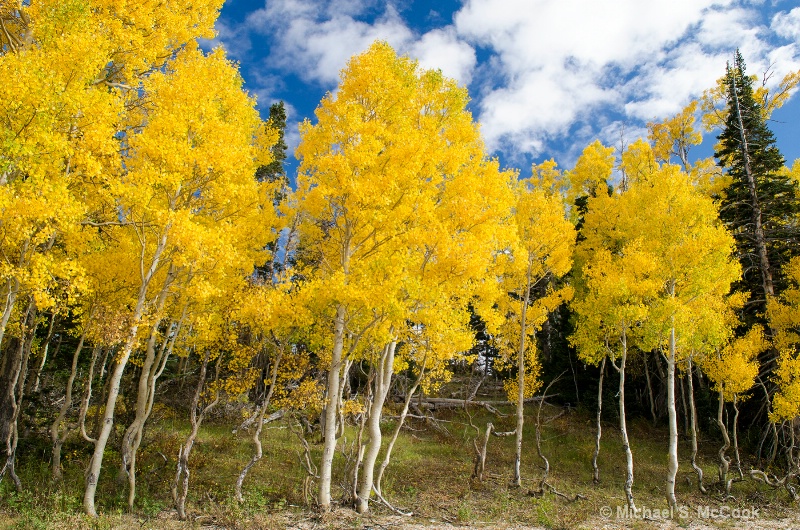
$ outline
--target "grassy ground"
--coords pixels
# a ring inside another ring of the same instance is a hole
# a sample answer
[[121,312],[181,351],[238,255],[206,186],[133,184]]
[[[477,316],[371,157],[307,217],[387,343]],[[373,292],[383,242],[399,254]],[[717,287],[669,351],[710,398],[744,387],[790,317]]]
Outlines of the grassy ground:
[[[513,457],[513,437],[491,438],[487,458],[487,478],[481,483],[471,479],[474,455],[473,438],[483,439],[463,411],[438,412],[440,430],[413,419],[400,437],[384,481],[384,494],[394,505],[415,514],[405,519],[376,504],[372,516],[362,519],[342,504],[332,515],[319,518],[303,492],[305,473],[299,464],[300,446],[294,434],[282,422],[266,425],[263,435],[265,456],[251,471],[245,483],[246,502],[240,505],[232,498],[235,479],[252,452],[249,433],[230,434],[234,421],[213,420],[204,426],[190,459],[189,523],[179,522],[172,511],[169,486],[174,476],[177,448],[189,430],[185,422],[164,410],[148,428],[142,445],[136,511],[127,514],[125,482],[118,478],[118,453],[109,449],[98,491],[98,509],[104,514],[96,521],[80,516],[84,469],[89,456],[87,445],[74,440],[64,447],[65,479],[58,485],[50,483],[46,447],[26,446],[20,449],[18,471],[26,490],[16,494],[7,478],[0,483],[0,528],[327,528],[406,527],[410,525],[440,525],[563,528],[648,528],[658,526],[657,522],[617,518],[617,507],[623,508],[624,457],[615,424],[605,423],[600,460],[601,484],[593,485],[590,462],[594,446],[594,418],[590,413],[545,406],[543,418],[558,417],[544,426],[542,447],[551,464],[550,483],[571,498],[578,494],[585,498],[571,502],[550,493],[534,496],[542,470],[534,446],[534,408],[527,419],[523,460],[524,488],[509,487]],[[733,498],[725,500],[713,484],[707,497],[698,493],[688,461],[689,446],[682,441],[677,493],[683,512],[677,514],[670,527],[686,527],[769,528],[797,523],[797,506],[788,500],[786,494],[749,481],[733,484]],[[639,508],[665,510],[666,431],[635,420],[629,428],[635,462],[634,494]],[[349,428],[341,442],[344,451],[337,453],[333,498],[343,500],[347,489],[344,471],[355,432]],[[472,411],[471,422],[482,429],[491,420],[499,431],[513,430],[514,417],[497,418],[480,408]],[[701,462],[709,482],[716,480],[716,440],[703,440]],[[748,521],[725,516],[758,507],[759,513]],[[313,457],[318,458],[322,444],[312,443]],[[392,428],[391,418],[385,425],[385,433]],[[722,517],[714,517],[714,510],[722,510]]]

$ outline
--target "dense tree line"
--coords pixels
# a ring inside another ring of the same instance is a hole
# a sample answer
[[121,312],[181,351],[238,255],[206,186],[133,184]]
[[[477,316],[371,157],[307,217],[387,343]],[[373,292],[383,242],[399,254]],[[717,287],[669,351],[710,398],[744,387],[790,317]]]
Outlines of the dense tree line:
[[[588,381],[596,393],[597,424],[594,478],[601,480],[597,463],[605,377],[617,373],[616,405],[627,465],[625,497],[634,510],[634,460],[627,433],[626,390],[643,397],[638,412],[669,426],[665,480],[667,502],[676,507],[679,421],[692,441],[691,463],[703,492],[708,488],[697,462],[699,424],[695,383],[716,394],[720,485],[726,491],[746,476],[740,457],[739,408],[751,424],[766,429],[756,449],[780,476],[753,467],[746,475],[793,494],[800,473],[794,421],[800,413],[800,281],[798,164],[788,170],[765,121],[800,79],[789,75],[777,92],[755,87],[738,52],[717,87],[673,118],[649,125],[650,136],[618,149],[593,142],[569,171],[550,160],[534,166],[525,178],[488,156],[462,86],[377,42],[346,65],[337,91],[324,97],[313,120],[302,124],[297,189],[291,189],[282,163],[286,156],[284,107],[275,103],[263,122],[236,69],[221,51],[200,51],[196,39],[210,36],[222,1],[124,3],[111,0],[7,2],[0,9],[0,301],[0,440],[3,459],[0,477],[24,488],[14,468],[30,441],[18,429],[28,414],[45,415],[48,427],[26,436],[49,436],[52,479],[62,479],[61,449],[69,439],[89,447],[83,506],[95,516],[97,483],[115,465],[126,482],[129,508],[136,504],[137,453],[158,399],[184,412],[191,430],[179,449],[172,494],[179,515],[185,519],[192,451],[205,418],[219,403],[245,396],[252,406],[253,457],[242,465],[235,493],[242,500],[248,472],[262,458],[261,431],[268,417],[290,416],[301,425],[305,464],[320,510],[330,510],[334,454],[346,420],[355,417],[359,444],[348,497],[359,513],[367,512],[372,495],[385,502],[381,482],[414,394],[434,395],[460,366],[503,379],[508,401],[516,407],[514,485],[521,486],[526,402],[569,363],[578,403],[578,377]],[[714,160],[690,161],[689,150],[703,140],[699,121],[719,134]],[[398,399],[402,411],[387,444],[383,442],[382,412],[389,399]],[[320,432],[321,458],[312,463],[306,433]],[[164,384],[190,384],[185,399],[170,399]],[[109,443],[119,444],[120,462],[105,460]],[[393,390],[400,372],[406,383],[402,391]]]

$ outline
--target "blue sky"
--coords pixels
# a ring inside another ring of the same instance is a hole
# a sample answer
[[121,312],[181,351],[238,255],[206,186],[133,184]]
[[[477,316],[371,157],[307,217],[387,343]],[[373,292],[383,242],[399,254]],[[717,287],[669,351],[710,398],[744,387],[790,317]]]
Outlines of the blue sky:
[[[554,157],[561,167],[570,167],[581,150],[596,138],[608,145],[618,145],[622,136],[629,142],[646,134],[646,122],[669,117],[714,84],[737,47],[742,51],[750,73],[760,74],[771,68],[770,84],[777,84],[787,72],[800,70],[800,6],[796,0],[466,0],[380,2],[372,0],[227,0],[217,25],[218,36],[210,45],[223,45],[232,59],[238,61],[248,90],[257,96],[263,115],[273,101],[284,100],[289,116],[287,139],[292,152],[298,141],[297,123],[312,115],[323,94],[336,88],[339,73],[350,56],[366,49],[376,39],[386,39],[399,52],[416,57],[424,68],[438,68],[470,89],[472,113],[481,124],[489,152],[499,157],[503,166],[520,168],[523,176],[529,174],[530,164]],[[796,94],[773,117],[772,129],[789,164],[800,156],[800,97]],[[701,152],[707,156],[714,141],[710,136]]]

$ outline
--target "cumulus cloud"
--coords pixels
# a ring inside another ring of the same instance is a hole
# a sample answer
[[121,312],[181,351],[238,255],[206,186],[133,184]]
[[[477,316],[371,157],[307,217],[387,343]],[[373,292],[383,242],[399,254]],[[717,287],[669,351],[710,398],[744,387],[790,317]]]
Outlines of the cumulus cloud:
[[787,39],[800,40],[800,7],[796,7],[789,12],[778,13],[773,17],[771,25],[772,29],[780,36]]
[[[672,116],[721,76],[734,48],[741,48],[752,74],[772,67],[776,75],[768,82],[777,84],[786,72],[800,70],[800,7],[775,13],[779,6],[744,0],[530,0],[465,0],[450,20],[433,11],[427,14],[425,32],[415,27],[404,18],[406,4],[368,0],[267,0],[264,7],[250,14],[243,23],[235,27],[221,25],[218,39],[235,55],[253,53],[260,45],[269,48],[263,70],[293,74],[303,81],[332,91],[349,57],[366,49],[376,39],[386,40],[400,52],[416,57],[424,68],[438,68],[470,87],[476,112],[489,147],[509,155],[536,156],[546,153],[552,141],[566,139],[578,144],[596,137],[604,140],[615,131],[641,131],[645,121]],[[261,75],[265,84],[279,82],[268,75]]]

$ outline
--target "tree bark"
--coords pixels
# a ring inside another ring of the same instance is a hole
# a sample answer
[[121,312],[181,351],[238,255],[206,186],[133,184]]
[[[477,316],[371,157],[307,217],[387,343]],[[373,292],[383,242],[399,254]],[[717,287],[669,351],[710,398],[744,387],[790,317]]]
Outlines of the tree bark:
[[726,489],[726,493],[730,494],[730,488],[728,480],[728,476],[730,460],[725,454],[730,446],[730,439],[727,427],[723,419],[724,401],[724,393],[721,389],[718,394],[718,403],[717,422],[723,438],[723,446],[718,450],[719,462],[719,476],[720,484]]
[[[633,458],[627,431],[625,405],[625,394],[624,390],[625,378],[625,372],[627,356],[627,336],[623,330],[621,337],[622,351],[620,361],[620,365],[617,369],[619,373],[619,387],[618,394],[619,404],[620,426],[624,452],[626,457],[626,479],[624,489],[627,504],[630,510],[636,513],[636,508],[632,492],[632,488],[634,477],[634,465]],[[612,362],[612,366],[617,367]]]
[[643,355],[647,388],[649,400],[650,408],[653,424],[657,424],[657,417],[656,413],[655,402],[650,373],[649,363],[647,361],[647,355],[646,351]]
[[[110,384],[101,428],[96,441],[94,451],[87,468],[86,477],[86,484],[83,503],[86,514],[92,517],[97,517],[95,505],[95,496],[106,445],[113,426],[116,401],[120,391],[120,385],[123,373],[136,342],[136,338],[143,313],[150,283],[157,270],[162,253],[166,247],[167,237],[166,232],[160,239],[150,263],[150,267],[146,272],[142,269],[142,278],[137,298],[137,302],[132,315],[131,324],[126,342],[117,360],[109,380]],[[142,253],[146,250],[142,247]]]
[[[84,328],[73,356],[70,373],[66,387],[64,402],[60,408],[58,415],[51,426],[50,430],[52,446],[52,480],[57,481],[62,479],[61,460],[61,448],[72,427],[65,424],[62,435],[61,425],[64,421],[68,412],[72,405],[72,395],[74,383],[77,373],[77,367],[80,354],[82,352],[87,331],[89,327],[89,322],[84,323]],[[90,312],[87,320],[91,320],[93,312]]]
[[673,509],[677,509],[677,502],[675,494],[675,483],[679,465],[678,462],[678,433],[675,394],[676,347],[675,330],[674,326],[670,329],[669,344],[669,349],[667,361],[667,404],[669,420],[668,470],[666,484],[666,495],[669,506]]
[[752,214],[751,218],[754,226],[754,232],[759,259],[760,270],[762,277],[762,285],[767,298],[774,296],[773,278],[768,255],[765,236],[762,221],[763,217],[755,179],[751,168],[747,136],[744,125],[739,104],[737,85],[734,79],[734,108],[739,126],[744,167],[751,199]]
[[328,401],[324,413],[324,428],[323,432],[324,440],[323,451],[320,466],[320,483],[318,495],[318,505],[322,512],[329,512],[331,508],[331,484],[332,466],[337,440],[337,423],[339,403],[340,373],[342,365],[342,358],[344,342],[345,309],[344,305],[338,305],[336,313],[331,363],[329,368],[326,386]]
[[[203,420],[207,412],[213,408],[219,402],[220,396],[217,390],[214,400],[205,406],[198,415],[197,411],[203,389],[205,385],[208,364],[211,351],[206,350],[200,369],[198,381],[191,405],[190,413],[191,431],[185,442],[179,449],[177,472],[171,488],[178,515],[181,520],[187,520],[186,503],[190,474],[188,463],[189,457]],[[222,355],[217,356],[215,380],[219,378],[219,366]]]
[[156,383],[171,352],[180,329],[182,321],[185,316],[186,308],[184,309],[179,322],[170,322],[164,335],[161,346],[156,356],[156,343],[159,334],[158,330],[163,319],[162,314],[173,277],[172,267],[167,274],[165,283],[158,295],[155,311],[155,320],[151,328],[145,351],[145,358],[139,376],[135,409],[135,417],[126,430],[121,447],[123,472],[127,474],[129,486],[128,505],[132,511],[135,498],[136,488],[136,461],[138,450],[142,439],[144,427],[152,409]]
[[384,471],[388,467],[393,449],[398,436],[408,412],[413,396],[420,384],[424,376],[427,356],[422,359],[420,372],[413,385],[408,392],[404,402],[404,405],[399,418],[386,449],[385,455],[375,480],[374,488],[377,493],[382,496],[381,484]]
[[601,424],[602,404],[603,382],[605,370],[606,357],[603,357],[600,368],[598,395],[598,400],[596,422],[596,431],[595,448],[592,459],[593,477],[593,483],[600,483],[598,461],[602,431]]
[[708,493],[703,483],[703,469],[697,465],[698,441],[697,436],[698,432],[696,408],[693,387],[693,365],[691,357],[688,360],[688,371],[687,369],[688,379],[689,402],[690,410],[691,438],[692,449],[691,464],[698,477],[698,489],[704,494]]
[[17,430],[17,421],[19,414],[26,376],[28,343],[34,331],[36,310],[34,301],[31,296],[26,310],[21,319],[21,333],[15,345],[12,341],[8,341],[6,351],[0,360],[0,392],[0,442],[3,446],[4,463],[0,475],[0,481],[7,472],[15,484],[16,490],[21,491],[22,485],[15,471],[15,455],[18,435]]
[[235,486],[235,494],[237,501],[243,502],[242,487],[244,481],[249,471],[263,456],[262,447],[260,437],[263,427],[265,413],[268,408],[275,388],[278,370],[283,354],[283,345],[281,342],[271,369],[270,383],[258,414],[256,429],[252,438],[255,449],[253,456],[240,473]]
[[397,342],[394,341],[386,345],[378,366],[378,370],[374,382],[375,390],[367,424],[369,440],[363,463],[363,479],[358,492],[357,507],[358,513],[363,514],[368,511],[368,502],[373,486],[374,469],[380,449],[382,440],[382,434],[380,428],[380,422],[382,415],[382,411],[391,383],[394,361],[394,356]]
[[516,409],[516,417],[517,415],[515,446],[514,475],[513,484],[518,487],[522,486],[521,477],[521,464],[524,418],[525,376],[525,352],[526,322],[527,310],[530,298],[531,278],[533,257],[529,256],[528,266],[526,274],[526,282],[521,311],[520,320],[521,329],[520,342],[518,353],[518,389]]

